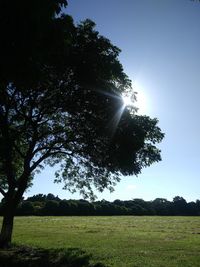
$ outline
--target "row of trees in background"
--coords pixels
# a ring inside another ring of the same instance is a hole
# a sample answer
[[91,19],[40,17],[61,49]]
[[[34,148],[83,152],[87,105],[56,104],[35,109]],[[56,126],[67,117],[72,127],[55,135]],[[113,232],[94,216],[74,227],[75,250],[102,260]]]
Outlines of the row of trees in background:
[[[200,200],[196,200],[195,202],[187,202],[183,197],[177,196],[173,198],[173,202],[163,198],[157,198],[152,201],[145,201],[142,199],[135,199],[126,201],[118,200],[111,202],[104,200],[93,202],[89,202],[83,199],[77,200],[70,200],[62,199],[52,194],[45,195],[39,194],[28,198],[22,201],[19,206],[17,210],[16,215],[23,216],[33,215],[48,216],[67,216],[74,215],[78,216],[85,215],[149,215],[162,215],[169,216],[173,215],[192,216],[200,216]],[[4,214],[3,213],[3,199],[0,205],[0,215]]]

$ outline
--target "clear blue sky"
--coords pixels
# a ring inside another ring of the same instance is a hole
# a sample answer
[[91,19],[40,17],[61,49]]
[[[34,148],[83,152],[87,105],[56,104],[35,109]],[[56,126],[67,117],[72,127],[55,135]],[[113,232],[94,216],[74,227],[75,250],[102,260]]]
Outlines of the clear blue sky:
[[[159,119],[159,125],[166,136],[160,147],[162,151],[162,162],[143,170],[142,174],[137,177],[122,177],[122,181],[117,185],[115,192],[111,194],[107,191],[98,195],[99,199],[103,198],[107,200],[141,198],[149,201],[159,197],[170,199],[178,195],[183,197],[188,201],[200,199],[200,122],[199,118],[200,110],[200,3],[187,0],[82,0],[69,0],[67,12],[73,16],[75,22],[89,18],[95,21],[99,32],[108,38],[121,49],[120,59],[125,71],[132,80],[140,98],[139,105],[143,113]],[[62,185],[53,185],[54,169],[46,168],[43,172],[35,177],[34,185],[26,195],[51,192],[63,198],[80,198],[80,195],[71,195],[66,191],[61,190]]]

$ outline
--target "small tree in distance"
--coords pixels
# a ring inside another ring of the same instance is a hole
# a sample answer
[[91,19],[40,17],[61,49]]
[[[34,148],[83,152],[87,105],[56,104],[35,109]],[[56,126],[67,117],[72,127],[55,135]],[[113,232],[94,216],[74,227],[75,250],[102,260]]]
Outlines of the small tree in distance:
[[56,175],[56,182],[65,181],[65,188],[73,191],[78,190],[85,197],[94,198],[93,187],[101,191],[105,188],[112,190],[115,183],[119,181],[121,175],[139,174],[142,168],[161,160],[160,150],[154,145],[163,139],[163,134],[157,124],[157,119],[152,119],[146,116],[138,116],[135,111],[127,108],[123,104],[121,94],[132,90],[130,81],[124,72],[118,58],[120,50],[96,31],[94,22],[87,20],[75,26],[71,17],[67,15],[61,14],[61,8],[67,5],[66,0],[45,0],[13,1],[1,0],[0,5],[0,27],[2,38],[0,49],[1,62],[0,69],[0,169],[0,192],[4,198],[3,222],[0,237],[0,246],[5,247],[10,244],[12,236],[13,220],[16,209],[35,172],[39,170],[46,164],[53,166],[59,162],[61,169]]

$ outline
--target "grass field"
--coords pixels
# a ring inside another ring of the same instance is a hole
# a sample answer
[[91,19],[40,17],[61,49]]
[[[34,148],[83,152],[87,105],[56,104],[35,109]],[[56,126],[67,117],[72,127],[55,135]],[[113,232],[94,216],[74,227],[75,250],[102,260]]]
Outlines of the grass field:
[[15,218],[15,224],[13,241],[18,244],[25,244],[47,248],[80,248],[92,254],[95,261],[100,261],[112,267],[193,267],[200,267],[200,217],[124,217],[122,216],[118,217],[114,216],[112,217],[19,217]]

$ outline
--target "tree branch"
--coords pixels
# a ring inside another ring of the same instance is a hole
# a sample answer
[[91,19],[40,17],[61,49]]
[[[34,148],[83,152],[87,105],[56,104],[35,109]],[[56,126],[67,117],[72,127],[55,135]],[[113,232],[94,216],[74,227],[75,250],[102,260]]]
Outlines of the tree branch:
[[49,150],[47,153],[46,153],[35,162],[31,165],[33,166],[30,166],[30,170],[31,172],[38,167],[39,164],[47,158],[51,156],[51,154]]
[[[57,148],[57,151],[53,151],[53,152],[51,151],[52,149],[49,149],[47,153],[46,153],[35,162],[33,164],[30,168],[31,172],[38,167],[40,163],[49,157],[54,156],[58,154],[68,155],[72,156],[72,153],[69,153],[65,151],[61,151],[60,148]],[[55,150],[55,147],[54,149]]]

